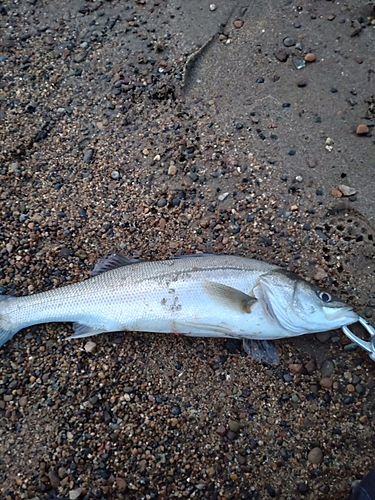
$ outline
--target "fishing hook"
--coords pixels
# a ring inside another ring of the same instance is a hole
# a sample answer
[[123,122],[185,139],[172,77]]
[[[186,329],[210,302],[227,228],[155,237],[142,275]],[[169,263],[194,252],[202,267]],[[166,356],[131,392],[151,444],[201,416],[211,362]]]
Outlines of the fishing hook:
[[350,330],[348,326],[342,326],[342,330],[347,336],[351,340],[367,352],[372,360],[375,361],[375,328],[368,323],[365,319],[359,317],[359,322],[366,330],[370,334],[371,338],[368,342],[358,337]]

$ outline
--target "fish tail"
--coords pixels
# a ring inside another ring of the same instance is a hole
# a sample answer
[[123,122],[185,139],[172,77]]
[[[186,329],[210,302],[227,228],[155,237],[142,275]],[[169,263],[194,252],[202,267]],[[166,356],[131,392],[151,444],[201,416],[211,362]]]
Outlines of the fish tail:
[[13,297],[9,296],[0,296],[0,347],[3,345],[17,333],[20,329],[11,321],[9,313],[7,310],[10,301],[17,300]]

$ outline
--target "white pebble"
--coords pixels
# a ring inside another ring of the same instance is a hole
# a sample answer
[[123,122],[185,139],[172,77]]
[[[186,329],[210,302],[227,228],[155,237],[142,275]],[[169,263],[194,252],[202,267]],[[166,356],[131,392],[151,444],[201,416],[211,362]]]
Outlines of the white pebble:
[[209,8],[210,8],[211,11],[215,11],[217,7],[216,6],[215,4],[210,4]]
[[301,176],[296,176],[296,181],[301,183],[303,181],[303,177]]
[[92,341],[88,341],[85,345],[84,348],[86,352],[91,353],[95,352],[96,348],[96,343]]
[[224,201],[229,195],[229,193],[227,192],[224,193],[218,196],[218,200],[220,201]]
[[116,180],[119,179],[120,175],[118,171],[112,171],[111,174],[112,179]]

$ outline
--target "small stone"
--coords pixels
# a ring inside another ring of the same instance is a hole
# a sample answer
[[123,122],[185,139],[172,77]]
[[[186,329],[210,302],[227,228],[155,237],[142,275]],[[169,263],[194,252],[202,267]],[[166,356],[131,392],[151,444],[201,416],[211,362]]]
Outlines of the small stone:
[[283,42],[286,47],[290,47],[295,45],[295,40],[289,37],[286,37],[283,41]]
[[300,183],[303,182],[303,177],[299,175],[295,177],[295,180]]
[[369,127],[365,124],[359,124],[356,130],[356,134],[359,135],[364,135],[368,133],[369,131]]
[[28,401],[26,396],[24,396],[20,398],[19,401],[19,405],[22,407],[26,406],[27,402]]
[[331,15],[328,15],[327,19],[330,21],[334,20],[336,16],[333,14],[329,14]]
[[220,436],[224,436],[226,434],[227,430],[224,425],[219,425],[216,431]]
[[237,434],[241,427],[241,423],[235,420],[229,419],[228,422],[229,429],[233,432]]
[[172,163],[169,167],[168,171],[168,175],[171,176],[172,176],[176,175],[177,171],[177,167],[173,164]]
[[321,372],[322,378],[326,378],[331,376],[333,374],[334,370],[334,363],[328,360],[324,360],[321,366]]
[[313,53],[308,53],[307,55],[306,53],[304,60],[305,58],[305,61],[310,63],[315,61],[316,59],[316,55]]
[[119,477],[117,478],[116,479],[116,484],[118,489],[121,490],[125,490],[125,489],[127,485],[126,481],[123,478]]
[[353,384],[348,384],[346,388],[347,391],[351,393],[355,392],[355,388]]
[[74,490],[70,490],[69,494],[69,498],[70,500],[74,500],[78,499],[82,492],[83,492],[83,488],[78,488]]
[[308,163],[307,161],[309,167],[311,168],[315,168],[317,165],[317,160],[315,159],[310,159],[309,161],[308,159]]
[[55,471],[51,470],[52,471],[49,471],[48,475],[52,488],[57,489],[60,485],[60,479],[58,475]]
[[217,8],[215,4],[210,4],[209,8],[211,12],[212,11],[215,11]]
[[244,23],[244,21],[240,19],[238,19],[234,21],[233,24],[236,29],[238,29],[242,28],[242,27]]
[[117,171],[112,171],[111,174],[111,178],[115,180],[118,180],[120,176],[119,172]]
[[207,475],[210,479],[214,477],[216,473],[216,470],[212,467],[210,467],[206,469],[206,473]]
[[301,79],[297,81],[297,86],[301,88],[305,87],[307,84],[307,80],[305,79]]
[[274,53],[275,57],[281,62],[286,62],[288,58],[288,55],[285,50],[281,50]]
[[316,281],[320,281],[328,277],[328,275],[326,271],[322,268],[318,267],[316,270],[315,275],[314,273],[314,278]]
[[309,452],[308,457],[309,462],[310,462],[313,464],[318,465],[322,463],[323,459],[323,454],[322,450],[318,447],[315,447]]
[[90,164],[93,158],[94,152],[95,151],[91,149],[84,151],[84,155],[83,159],[84,163],[89,164]]
[[331,191],[331,195],[335,198],[340,198],[344,195],[343,194],[340,190],[333,188]]
[[224,201],[229,195],[229,193],[227,192],[224,193],[218,196],[218,200],[220,201]]
[[87,55],[87,53],[85,52],[81,52],[76,54],[75,53],[74,59],[73,57],[74,62],[78,63],[82,62],[86,59]]
[[306,362],[304,366],[306,370],[309,374],[313,373],[315,371],[316,367],[315,359],[314,358],[310,358],[308,362]]
[[94,353],[96,349],[96,343],[92,341],[88,341],[85,345],[84,348],[86,352],[90,353]]
[[329,389],[332,388],[333,382],[332,378],[328,377],[325,377],[320,380],[320,385],[321,387]]
[[292,363],[294,364],[289,364],[288,369],[293,373],[301,373],[303,369],[303,365],[298,363]]
[[347,197],[355,195],[357,193],[356,189],[345,185],[343,185],[342,184],[338,186],[339,191],[343,194],[342,195]]
[[60,479],[64,479],[67,475],[67,471],[65,467],[60,467],[58,470],[58,475]]
[[332,335],[328,332],[321,332],[316,334],[316,337],[319,342],[323,343],[327,342],[330,338],[330,335]]
[[157,202],[157,206],[160,208],[166,206],[167,204],[167,200],[164,198],[160,198]]

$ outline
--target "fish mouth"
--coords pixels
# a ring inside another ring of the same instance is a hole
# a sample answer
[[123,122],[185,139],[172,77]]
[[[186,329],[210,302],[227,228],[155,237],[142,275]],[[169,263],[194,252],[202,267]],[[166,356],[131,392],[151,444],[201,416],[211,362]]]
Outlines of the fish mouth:
[[357,322],[359,317],[358,314],[353,311],[352,307],[344,305],[346,306],[335,309],[327,307],[323,307],[324,312],[328,321],[336,321],[340,320],[344,321],[338,326],[343,326],[351,324]]

